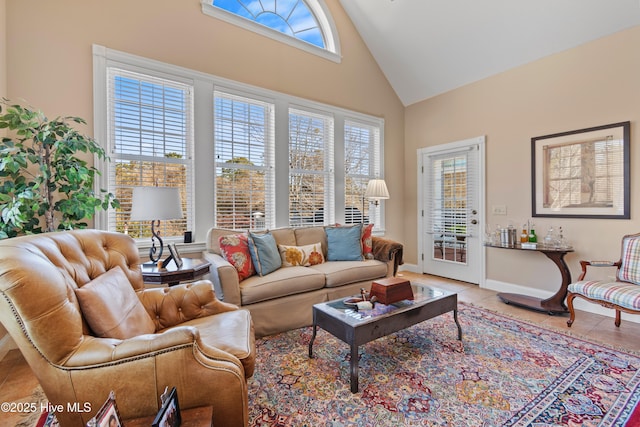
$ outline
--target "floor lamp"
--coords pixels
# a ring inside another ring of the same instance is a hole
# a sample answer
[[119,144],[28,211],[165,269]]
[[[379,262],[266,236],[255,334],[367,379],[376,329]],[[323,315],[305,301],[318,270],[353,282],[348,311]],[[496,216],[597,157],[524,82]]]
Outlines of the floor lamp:
[[[182,211],[179,187],[150,187],[134,187],[132,197],[132,206],[130,218],[131,221],[151,221],[152,240],[152,244],[149,255],[151,261],[155,264],[161,259],[163,251],[163,242],[156,227],[160,227],[160,220],[182,219]],[[159,247],[156,247],[157,240]]]
[[364,197],[370,200],[375,206],[379,206],[379,201],[383,199],[389,199],[390,197],[386,184],[384,179],[373,179],[368,182]]

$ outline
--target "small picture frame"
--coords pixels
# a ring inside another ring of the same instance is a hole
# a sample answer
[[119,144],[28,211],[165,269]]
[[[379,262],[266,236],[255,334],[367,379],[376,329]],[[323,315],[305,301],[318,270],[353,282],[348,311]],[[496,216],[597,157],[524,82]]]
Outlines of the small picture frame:
[[168,245],[168,247],[169,251],[177,267],[180,268],[183,266],[183,261],[176,247],[175,243],[172,243]]
[[181,423],[181,416],[176,388],[173,387],[167,396],[166,390],[161,397],[162,406],[153,422],[152,427],[179,427]]
[[98,411],[94,417],[87,422],[87,427],[122,427],[123,425],[116,405],[115,394],[112,390],[108,398]]

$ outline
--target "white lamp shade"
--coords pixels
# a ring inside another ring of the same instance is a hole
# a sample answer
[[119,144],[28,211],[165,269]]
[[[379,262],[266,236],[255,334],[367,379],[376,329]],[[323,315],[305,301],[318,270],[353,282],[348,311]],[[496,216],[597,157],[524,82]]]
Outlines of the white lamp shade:
[[182,219],[182,211],[180,193],[178,188],[172,187],[133,187],[131,216],[130,219],[134,221]]
[[388,199],[390,198],[388,190],[385,181],[382,179],[373,179],[368,182],[367,188],[363,197],[373,200]]

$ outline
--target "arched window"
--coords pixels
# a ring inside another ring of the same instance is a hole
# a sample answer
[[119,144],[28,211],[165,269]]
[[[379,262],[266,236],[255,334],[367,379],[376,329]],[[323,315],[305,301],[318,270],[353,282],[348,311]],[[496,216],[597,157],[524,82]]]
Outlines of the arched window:
[[231,23],[313,53],[323,56],[338,62],[340,61],[339,46],[336,29],[330,14],[323,0],[201,0],[203,13],[219,18]]

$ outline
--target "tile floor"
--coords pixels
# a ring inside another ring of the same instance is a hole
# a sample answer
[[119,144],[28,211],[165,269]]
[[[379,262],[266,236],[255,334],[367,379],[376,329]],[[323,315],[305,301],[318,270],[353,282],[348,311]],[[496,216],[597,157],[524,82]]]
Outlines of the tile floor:
[[[584,312],[578,312],[573,326],[569,329],[566,325],[567,315],[550,315],[520,308],[505,304],[496,296],[496,292],[479,288],[478,286],[433,276],[402,272],[406,278],[457,292],[459,301],[469,303],[540,325],[554,330],[567,331],[574,335],[620,349],[636,352],[640,352],[640,324],[632,322],[622,322],[620,328],[615,327],[613,318]],[[0,362],[0,402],[28,402],[38,382],[21,354],[18,350],[11,350]],[[24,418],[19,414],[0,411],[0,426],[14,426]]]

